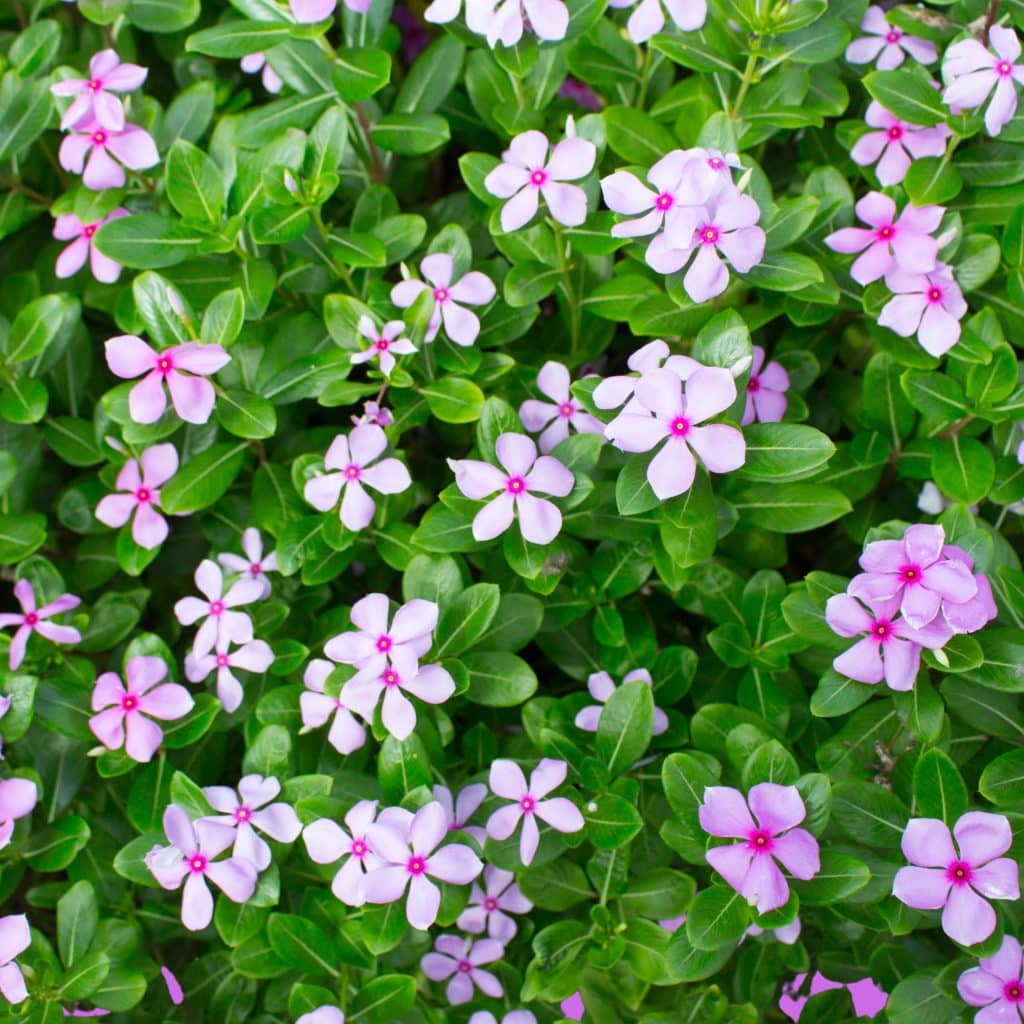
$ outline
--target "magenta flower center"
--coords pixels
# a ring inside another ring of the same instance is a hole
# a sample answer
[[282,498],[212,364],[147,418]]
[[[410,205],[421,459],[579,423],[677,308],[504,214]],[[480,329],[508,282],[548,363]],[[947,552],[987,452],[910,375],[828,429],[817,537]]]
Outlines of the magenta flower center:
[[218,668],[226,668],[229,664],[229,658],[227,654],[220,653],[215,656],[215,661]]
[[942,302],[943,294],[940,288],[932,286],[927,292],[926,296],[929,302],[936,304]]
[[412,856],[407,863],[407,872],[415,877],[425,873],[427,865],[425,858],[418,856]]
[[360,467],[354,464],[350,464],[344,468],[344,475],[347,480],[358,480],[360,476]]
[[1021,1002],[1024,998],[1024,985],[1020,980],[1008,982],[1004,987],[1003,994],[1005,999],[1012,1002]]
[[233,815],[234,819],[238,824],[247,823],[252,817],[253,812],[248,806],[239,806],[234,810]]
[[683,439],[689,432],[691,428],[689,420],[682,416],[673,419],[669,425],[669,429],[672,435]]
[[389,341],[383,337],[377,339],[375,343],[375,347],[378,351],[383,352],[388,350],[389,346]]
[[912,584],[920,582],[922,575],[920,567],[916,565],[906,565],[900,568],[899,574],[902,580],[907,584]]
[[890,621],[885,619],[880,619],[871,623],[870,633],[882,643],[887,642],[894,632]]
[[94,93],[99,91],[103,89],[103,84],[102,80],[96,79],[89,81],[87,88]]
[[655,201],[655,207],[659,210],[664,212],[670,209],[674,203],[674,197],[670,194],[666,192],[659,195]]
[[532,172],[530,176],[530,183],[536,187],[541,187],[546,183],[548,176],[546,171],[542,169],[539,169]]
[[92,134],[91,139],[94,145],[100,146],[104,146],[107,140],[107,133],[101,130],[98,130]]
[[383,674],[381,678],[382,682],[385,687],[393,687],[398,686],[400,682],[400,678],[397,672],[392,669],[388,669]]
[[257,562],[252,562],[249,567],[249,571],[252,576],[259,576],[262,572],[262,568],[261,563]]
[[947,870],[947,879],[957,886],[964,886],[969,884],[972,878],[973,872],[971,865],[964,861],[954,861],[949,866]]
[[747,384],[747,391],[750,393],[758,393],[761,387],[759,378],[756,376],[751,376]]
[[207,867],[208,862],[206,857],[199,853],[190,856],[188,865],[190,870],[194,873],[204,873]]
[[519,495],[527,490],[527,485],[525,480],[520,476],[514,476],[508,479],[507,488],[508,493],[515,495]]
[[903,128],[899,125],[891,125],[887,131],[887,135],[890,140],[896,141],[902,138],[904,133]]
[[1012,74],[1013,66],[1009,61],[1000,61],[996,66],[996,71],[1000,76],[1007,77]]
[[725,167],[725,163],[723,159],[719,157],[711,157],[708,161],[709,166],[716,171],[720,171]]
[[381,635],[376,642],[376,647],[379,652],[386,653],[390,651],[393,643],[391,638],[386,635]]
[[886,34],[885,39],[888,44],[894,44],[898,43],[902,35],[901,31],[897,29],[890,29],[890,31]]
[[212,616],[220,616],[224,611],[225,606],[222,601],[216,600],[209,605],[209,611]]
[[449,300],[450,294],[447,288],[440,287],[434,290],[434,298],[437,303],[444,303]]
[[151,491],[145,487],[140,487],[135,491],[135,496],[138,503],[143,504],[149,502],[152,497]]
[[127,694],[122,699],[122,710],[127,712],[137,709],[139,705],[139,698],[133,694]]
[[168,355],[164,355],[157,359],[156,367],[161,373],[166,374],[170,372],[174,367],[172,359]]
[[84,234],[87,239],[91,239],[98,229],[99,225],[98,224],[86,225],[84,229]]
[[473,966],[468,960],[462,959],[457,962],[457,971],[461,973],[468,974],[472,972]]
[[24,617],[24,622],[26,626],[33,627],[39,622],[39,615],[35,612],[27,612]]
[[527,814],[531,813],[535,810],[536,802],[533,797],[529,795],[525,795],[520,800],[519,804],[522,811]]
[[773,836],[763,828],[750,833],[748,837],[748,847],[754,854],[766,854],[770,853],[773,847]]
[[715,245],[718,241],[720,237],[720,232],[718,228],[712,225],[708,225],[699,230],[699,236],[702,243],[706,245]]
[[883,241],[889,241],[895,236],[895,228],[891,225],[886,225],[877,230],[877,237]]
[[564,402],[559,405],[558,410],[558,414],[560,417],[568,419],[574,415],[576,411],[575,405],[571,402]]
[[496,899],[492,897],[486,897],[483,902],[483,906],[486,911],[492,912],[498,909],[498,903]]
[[363,839],[355,839],[352,844],[350,850],[351,854],[357,858],[362,859],[368,852],[368,847],[366,843]]

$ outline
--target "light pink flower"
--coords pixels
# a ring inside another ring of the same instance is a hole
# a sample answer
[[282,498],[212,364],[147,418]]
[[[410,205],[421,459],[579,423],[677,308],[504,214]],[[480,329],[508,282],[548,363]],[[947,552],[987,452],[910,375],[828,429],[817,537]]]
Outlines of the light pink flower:
[[434,799],[441,804],[445,812],[448,831],[463,831],[477,841],[482,847],[486,838],[486,830],[481,827],[467,825],[468,821],[486,798],[488,788],[480,782],[464,787],[454,799],[451,791],[446,787],[434,784],[433,791]]
[[136,64],[122,63],[114,49],[107,49],[96,53],[90,60],[89,79],[66,79],[50,86],[53,95],[75,97],[63,115],[60,126],[64,131],[86,120],[94,120],[99,127],[119,133],[126,126],[122,101],[112,93],[131,92],[141,87],[148,74],[147,69]]
[[102,498],[96,507],[95,516],[98,521],[112,528],[121,527],[132,517],[132,538],[137,545],[148,550],[159,547],[167,537],[169,530],[166,520],[158,512],[162,485],[176,474],[178,467],[178,454],[172,443],[153,445],[144,450],[139,460],[129,459],[122,468],[116,480],[117,491]]
[[99,251],[92,243],[93,235],[105,224],[129,215],[129,210],[119,207],[103,218],[86,225],[73,213],[61,214],[56,217],[53,230],[53,238],[71,242],[56,259],[55,275],[61,279],[70,277],[77,273],[88,260],[93,277],[101,283],[112,283],[118,281],[122,266]]
[[216,695],[227,713],[233,713],[241,704],[245,694],[242,685],[231,669],[240,669],[256,674],[263,674],[274,661],[273,651],[267,643],[261,640],[253,640],[229,651],[229,641],[225,638],[216,643],[214,650],[199,657],[192,651],[185,658],[185,673],[190,682],[199,683],[216,671]]
[[392,425],[394,421],[391,411],[374,401],[368,401],[364,403],[362,415],[350,417],[353,425],[358,426],[366,424],[378,425],[384,427]]
[[419,809],[409,822],[407,834],[393,825],[379,823],[368,826],[367,835],[372,848],[384,863],[366,875],[363,884],[366,903],[389,904],[401,898],[407,889],[406,915],[411,927],[426,930],[435,923],[440,905],[440,891],[431,879],[435,878],[456,885],[467,885],[479,876],[484,865],[470,847],[460,844],[440,845],[448,834],[444,810],[436,801]]
[[28,993],[22,972],[15,959],[28,948],[31,942],[30,931],[26,915],[8,915],[0,919],[0,993],[10,1004],[19,1004],[27,998]]
[[[289,4],[292,14],[299,23],[315,23],[332,16],[337,6],[337,0],[289,0]],[[367,13],[373,0],[344,0],[344,6],[350,10],[359,13]]]
[[703,802],[698,811],[701,828],[713,837],[740,839],[739,843],[711,848],[704,854],[709,864],[737,892],[762,914],[785,905],[789,897],[789,886],[776,860],[792,875],[802,880],[810,880],[820,871],[819,844],[807,830],[797,827],[806,817],[805,805],[796,787],[761,782],[751,788],[746,799],[737,789],[717,786],[705,788]]
[[746,426],[756,421],[764,423],[782,421],[788,402],[785,392],[789,389],[789,375],[779,362],[771,361],[765,364],[765,351],[760,345],[754,345],[750,374],[746,388],[746,403],[741,425]]
[[[693,31],[703,27],[707,16],[707,0],[640,0],[639,4],[630,16],[627,25],[627,33],[633,42],[639,44],[645,43],[653,36],[662,31],[666,23],[665,10],[676,27],[684,31]],[[638,0],[610,0],[609,7],[622,8],[633,6]]]
[[395,494],[405,490],[413,484],[408,469],[397,458],[387,458],[373,464],[387,447],[387,439],[383,428],[368,424],[355,427],[348,435],[338,434],[325,454],[324,467],[333,471],[307,479],[303,492],[306,500],[322,513],[331,510],[341,501],[339,512],[340,520],[348,530],[357,531],[364,529],[372,520],[377,505],[365,490],[364,485],[383,494]]
[[992,955],[980,959],[977,966],[966,971],[960,975],[957,984],[959,993],[966,1003],[974,1007],[985,1007],[973,1017],[975,1024],[1021,1024],[1021,1011],[1024,1007],[1024,978],[1022,974],[1022,948],[1017,939],[1009,935],[1004,935],[1000,949]]
[[[615,691],[617,687],[609,673],[604,670],[588,675],[587,688],[590,694],[599,704],[585,706],[577,713],[574,723],[578,729],[596,733],[603,706]],[[641,681],[652,687],[652,679],[648,670],[643,668],[630,671],[622,679],[623,684],[637,681]],[[665,732],[669,725],[668,718],[663,710],[655,707],[653,730],[653,735],[657,736]]]
[[[973,573],[977,591],[973,597],[961,603],[942,601],[942,617],[949,629],[956,633],[975,633],[997,616],[998,611],[987,576],[983,573]],[[948,544],[943,547],[943,555],[960,561],[973,572],[974,563],[972,557],[959,546]]]
[[182,718],[192,710],[195,703],[185,687],[174,683],[159,685],[168,675],[167,666],[160,657],[140,655],[128,659],[125,668],[125,682],[114,672],[103,673],[97,678],[91,700],[92,710],[98,713],[89,719],[89,728],[104,746],[111,750],[124,749],[129,758],[141,763],[149,763],[163,740],[163,730],[152,719],[170,721]]
[[96,191],[124,187],[126,180],[124,167],[137,171],[157,165],[160,159],[156,144],[148,132],[138,126],[129,124],[119,131],[110,130],[93,123],[82,123],[63,138],[59,150],[59,162],[65,170],[81,175],[85,186]]
[[432,291],[435,303],[424,340],[429,343],[436,337],[442,324],[450,340],[464,347],[472,345],[481,330],[478,317],[462,305],[482,306],[489,304],[496,294],[495,284],[485,275],[477,271],[472,271],[453,283],[454,263],[451,256],[446,253],[435,253],[424,258],[420,265],[420,272],[429,284],[414,278],[406,278],[391,289],[391,301],[399,308],[409,308],[423,291]]
[[438,982],[450,979],[446,988],[446,997],[450,1005],[454,1006],[469,1002],[477,989],[492,998],[501,998],[505,992],[499,980],[493,973],[481,969],[481,965],[488,964],[500,959],[504,952],[504,946],[492,938],[475,940],[445,933],[435,938],[434,951],[426,954],[419,962],[424,973],[430,980]]
[[834,251],[847,254],[862,253],[851,268],[850,274],[859,284],[866,285],[894,271],[922,274],[934,271],[940,243],[931,235],[938,227],[945,212],[943,207],[931,205],[917,207],[907,204],[897,219],[895,201],[881,192],[872,192],[860,199],[855,206],[857,216],[871,227],[866,229],[853,227],[838,229],[824,240]]
[[623,411],[643,413],[647,411],[634,397],[636,386],[643,375],[650,371],[664,367],[671,369],[684,381],[696,369],[702,365],[686,355],[670,355],[669,346],[664,340],[658,339],[646,344],[631,354],[627,361],[627,367],[637,375],[617,375],[605,378],[598,384],[593,393],[593,399],[598,408],[611,409],[626,405]]
[[22,579],[16,582],[13,589],[14,595],[21,606],[21,613],[0,613],[0,628],[14,625],[18,627],[10,643],[9,664],[11,671],[16,671],[24,659],[27,642],[31,633],[36,632],[52,642],[62,644],[75,644],[81,641],[81,635],[77,629],[48,621],[53,617],[76,607],[81,603],[81,599],[70,594],[64,594],[40,608],[36,608],[34,589],[28,580]]
[[946,85],[942,100],[952,107],[960,109],[974,109],[980,106],[993,94],[985,113],[985,127],[990,135],[997,136],[1015,114],[1018,102],[1016,84],[1024,84],[1024,64],[1017,63],[1021,53],[1020,40],[1011,28],[994,25],[989,29],[989,38],[994,54],[977,40],[972,38],[962,40],[950,46],[944,57],[942,69],[943,79]]
[[10,842],[13,834],[15,821],[30,815],[36,806],[38,799],[38,793],[35,783],[30,780],[16,777],[0,781],[0,849],[5,848]]
[[552,502],[536,496],[537,492],[565,498],[574,486],[575,477],[560,461],[549,455],[538,456],[535,443],[522,433],[502,433],[496,441],[496,456],[503,470],[489,463],[476,460],[449,460],[449,466],[454,470],[456,483],[463,495],[473,500],[486,499],[496,492],[501,492],[480,509],[474,517],[472,529],[476,541],[488,541],[505,532],[511,525],[517,510],[520,529],[525,540],[542,545],[550,543],[560,532],[562,521],[561,513]]
[[871,101],[865,116],[866,124],[880,130],[865,133],[854,143],[850,157],[861,166],[876,164],[875,171],[881,185],[888,186],[902,182],[913,159],[944,155],[951,130],[944,124],[928,127],[922,127],[903,121],[889,112],[878,101]]
[[261,584],[262,590],[261,597],[265,598],[270,595],[272,588],[266,573],[278,570],[276,551],[264,555],[263,541],[259,532],[255,527],[248,527],[242,532],[241,545],[244,557],[229,553],[218,554],[217,560],[225,570],[256,580]]
[[746,451],[742,432],[727,424],[700,425],[706,420],[728,409],[736,399],[736,387],[731,373],[723,368],[701,366],[690,374],[685,383],[670,369],[654,369],[641,377],[636,388],[636,399],[643,411],[620,413],[605,429],[605,437],[626,452],[645,452],[662,445],[647,468],[647,479],[654,493],[663,500],[685,493],[692,485],[696,472],[696,462],[691,447],[711,472],[722,473],[733,471],[744,464]]
[[345,1024],[345,1016],[339,1008],[327,1005],[323,1005],[299,1017],[295,1024]]
[[417,349],[408,338],[400,337],[405,327],[404,321],[394,320],[385,323],[378,329],[371,318],[365,315],[360,317],[358,324],[358,332],[372,343],[369,348],[351,355],[351,362],[354,366],[377,358],[381,372],[388,377],[396,365],[395,354],[401,355],[415,353]]
[[110,369],[116,376],[127,379],[145,375],[132,389],[129,396],[129,410],[134,421],[143,424],[155,423],[165,411],[167,400],[164,389],[165,384],[176,412],[183,421],[195,424],[207,423],[213,410],[216,396],[212,384],[203,378],[222,369],[232,358],[220,345],[191,342],[158,351],[137,336],[125,335],[107,340],[105,347],[106,359]]
[[488,864],[483,871],[483,888],[475,881],[472,886],[469,904],[457,920],[457,927],[472,934],[480,934],[486,931],[490,938],[506,944],[516,935],[517,926],[510,914],[525,914],[533,909],[533,905],[521,892],[512,873]]
[[494,794],[514,802],[492,812],[486,825],[488,836],[499,841],[507,839],[513,834],[521,818],[520,857],[524,866],[529,866],[533,859],[539,843],[538,817],[556,831],[567,833],[577,832],[585,826],[583,816],[572,801],[563,797],[547,798],[549,794],[566,780],[567,766],[564,761],[543,758],[533,771],[528,784],[520,767],[513,761],[505,759],[494,760],[490,770],[490,788]]
[[325,694],[326,681],[335,667],[332,663],[322,659],[313,659],[307,667],[303,679],[306,690],[300,697],[300,709],[303,725],[302,734],[324,725],[329,719],[333,719],[328,734],[328,743],[341,754],[347,755],[362,747],[366,740],[366,731],[339,698]]
[[524,29],[528,27],[541,41],[557,41],[564,38],[568,27],[569,13],[566,4],[560,0],[466,0],[467,24],[471,29],[485,35],[489,46],[494,49],[498,42],[507,47],[515,46],[522,37]]
[[604,425],[594,417],[585,412],[571,394],[569,370],[562,364],[556,361],[547,361],[537,375],[537,388],[553,401],[548,402],[532,399],[524,400],[519,409],[519,417],[525,429],[532,433],[542,431],[538,444],[540,451],[546,454],[569,435],[570,424],[579,433],[603,434]]
[[593,168],[597,153],[594,144],[580,137],[566,137],[550,150],[548,138],[541,131],[529,130],[515,136],[502,156],[502,163],[487,175],[483,184],[492,195],[506,200],[500,215],[502,230],[512,233],[527,224],[537,213],[540,195],[544,198],[552,218],[563,225],[574,227],[584,223],[587,213],[587,197],[583,189],[567,182],[584,178]]
[[272,802],[281,792],[280,782],[275,778],[252,774],[241,778],[237,791],[229,787],[220,786],[204,787],[203,792],[213,809],[221,813],[200,820],[208,821],[235,829],[233,855],[249,862],[260,872],[270,866],[272,859],[270,847],[258,833],[263,833],[279,843],[293,843],[303,829],[292,805],[280,801]]
[[377,816],[377,801],[360,800],[347,812],[344,819],[346,830],[330,819],[319,819],[304,828],[303,837],[310,859],[319,864],[332,864],[340,860],[345,860],[332,880],[331,889],[337,899],[349,906],[358,907],[365,903],[363,884],[366,875],[386,863],[373,851],[367,832]]
[[928,274],[916,274],[894,271],[886,275],[885,283],[895,294],[879,313],[878,323],[903,337],[910,337],[916,334],[921,345],[930,355],[940,357],[956,344],[961,334],[960,321],[967,311],[968,306],[950,268],[940,263]]
[[848,45],[845,56],[850,63],[863,64],[876,61],[876,67],[881,70],[891,70],[902,64],[907,53],[920,63],[927,64],[934,62],[937,58],[936,46],[929,40],[907,34],[887,21],[883,9],[878,6],[869,6],[859,27],[868,35],[856,39]]
[[911,866],[900,868],[893,880],[893,895],[906,905],[921,910],[943,909],[942,928],[949,938],[968,947],[987,939],[996,928],[996,914],[988,900],[1016,900],[1020,898],[1017,862],[1011,858],[1000,856],[1009,850],[1012,840],[1010,825],[1005,815],[969,811],[957,820],[951,836],[949,827],[939,819],[911,818],[903,832],[901,848]]
[[180,599],[174,606],[175,615],[182,625],[192,625],[201,618],[204,620],[197,631],[193,644],[192,652],[195,657],[203,657],[216,646],[230,641],[236,644],[248,644],[253,638],[252,623],[248,614],[232,609],[259,601],[262,589],[258,581],[248,578],[237,579],[225,594],[222,570],[211,560],[205,559],[199,564],[194,577],[196,585],[206,600],[191,596]]
[[144,859],[146,865],[163,889],[174,890],[183,887],[181,915],[183,925],[193,932],[208,926],[213,917],[213,899],[207,884],[208,879],[235,903],[246,903],[255,890],[257,870],[246,860],[234,855],[219,861],[215,859],[233,844],[235,829],[203,819],[193,823],[182,808],[172,804],[164,811],[163,824],[170,846],[153,846]]
[[241,69],[244,73],[251,74],[262,72],[261,77],[262,84],[268,93],[273,94],[279,93],[283,85],[283,81],[266,60],[265,52],[259,51],[241,58],[240,65]]

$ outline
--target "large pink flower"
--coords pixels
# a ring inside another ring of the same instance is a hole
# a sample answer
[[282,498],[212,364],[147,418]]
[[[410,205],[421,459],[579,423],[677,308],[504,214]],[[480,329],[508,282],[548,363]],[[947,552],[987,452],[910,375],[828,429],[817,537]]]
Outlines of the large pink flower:
[[[666,23],[665,10],[676,27],[684,31],[695,31],[704,25],[707,15],[707,0],[640,0],[639,4],[632,13],[627,23],[627,32],[632,41],[639,44],[645,43],[656,34],[662,31]],[[635,5],[638,0],[609,0],[609,6],[613,8],[625,8]]]
[[1015,114],[1018,102],[1016,86],[1024,83],[1024,64],[1017,63],[1021,53],[1020,41],[1013,29],[993,24],[989,31],[989,38],[994,54],[973,37],[951,45],[945,55],[942,68],[943,78],[947,85],[942,99],[953,108],[974,109],[982,105],[991,93],[992,98],[985,112],[986,131],[993,136],[998,135]]
[[270,847],[258,833],[262,833],[279,843],[293,843],[303,828],[291,804],[274,800],[281,792],[280,782],[275,778],[252,774],[241,778],[237,790],[223,786],[204,787],[202,791],[218,814],[201,819],[226,826],[235,830],[233,854],[252,864],[260,872],[270,866],[272,859]]
[[436,937],[433,953],[427,953],[421,960],[421,966],[426,976],[433,981],[442,981],[450,979],[446,988],[446,997],[452,1007],[471,1001],[476,988],[491,998],[502,998],[504,991],[501,982],[493,973],[481,969],[482,965],[491,963],[500,959],[505,951],[502,943],[492,938],[474,940],[449,934]]
[[111,93],[131,92],[141,87],[149,71],[138,65],[121,62],[117,53],[112,48],[95,53],[89,63],[89,79],[68,79],[52,84],[51,91],[54,95],[75,97],[63,115],[60,126],[62,130],[66,130],[87,119],[93,119],[99,127],[118,132],[126,126],[122,101]]
[[[365,903],[363,884],[366,874],[385,864],[373,850],[367,833],[377,817],[377,801],[360,800],[344,816],[345,829],[329,819],[317,819],[304,828],[303,837],[310,859],[319,864],[332,864],[340,860],[344,861],[332,880],[331,889],[337,899],[350,906],[359,907]],[[400,821],[386,810],[382,812],[384,820]]]
[[366,730],[346,706],[339,697],[331,697],[325,691],[326,681],[335,668],[334,664],[323,659],[312,659],[304,674],[303,681],[306,689],[300,696],[300,710],[303,726],[302,733],[321,727],[331,718],[331,724],[328,734],[328,742],[341,754],[349,754],[362,747],[366,740]]
[[118,281],[122,266],[99,251],[92,243],[93,235],[105,224],[129,215],[129,210],[119,207],[98,221],[85,224],[73,213],[61,214],[56,217],[53,232],[54,239],[72,242],[58,256],[55,266],[55,275],[62,279],[72,276],[80,270],[88,259],[93,277],[101,283],[112,283]]
[[493,49],[499,41],[506,47],[514,47],[522,37],[524,29],[528,27],[542,41],[558,41],[565,37],[569,20],[568,6],[561,0],[466,0],[467,24],[472,30],[485,34],[488,44]]
[[865,116],[866,123],[879,130],[865,133],[857,140],[851,151],[851,158],[861,166],[876,164],[875,170],[880,184],[887,186],[902,182],[913,159],[944,155],[951,130],[944,124],[928,127],[924,127],[905,122],[889,112],[878,101],[871,101]]
[[845,56],[849,62],[859,64],[876,61],[876,67],[881,70],[891,70],[903,63],[906,53],[922,64],[933,63],[937,58],[936,46],[929,40],[907,34],[887,21],[883,9],[878,6],[869,6],[859,27],[868,35],[856,39],[848,45]]
[[155,143],[149,133],[136,125],[126,124],[123,130],[115,131],[104,128],[95,123],[84,123],[64,137],[59,149],[59,160],[64,169],[80,175],[86,187],[97,191],[124,187],[126,180],[124,167],[137,171],[149,168],[159,163],[159,154]]
[[958,990],[965,1002],[974,1007],[984,1007],[974,1016],[974,1024],[1020,1024],[1024,1007],[1024,959],[1021,946],[1017,939],[1005,934],[998,952],[988,957],[981,958],[976,966],[960,974],[957,984]]
[[28,992],[21,969],[13,960],[29,947],[32,940],[26,914],[7,916],[0,918],[0,993],[10,1004],[19,1004],[27,998]]
[[967,312],[968,306],[950,268],[940,262],[932,272],[917,274],[894,271],[886,275],[885,283],[896,295],[882,308],[877,322],[903,337],[910,337],[916,334],[921,347],[931,355],[940,357],[956,344],[961,334],[960,321]]
[[150,550],[159,546],[167,537],[169,530],[166,520],[157,511],[160,501],[160,489],[178,470],[178,454],[172,443],[151,446],[144,450],[139,460],[129,459],[122,468],[116,480],[117,492],[106,496],[98,503],[95,513],[97,521],[113,528],[122,527],[132,516],[132,538],[140,547]]
[[548,402],[532,399],[524,400],[519,409],[520,419],[526,430],[532,433],[542,431],[538,443],[541,452],[546,454],[569,435],[571,426],[579,433],[591,433],[603,436],[603,423],[584,411],[571,394],[569,370],[561,363],[551,360],[543,365],[537,376],[537,388],[553,401]]
[[19,667],[24,659],[27,642],[34,631],[54,643],[73,644],[80,642],[82,636],[77,629],[48,621],[54,616],[73,609],[81,603],[81,599],[70,594],[64,594],[40,608],[36,607],[34,590],[29,580],[21,579],[16,582],[13,589],[15,597],[21,606],[21,613],[0,613],[0,628],[13,625],[18,627],[11,641],[9,655],[9,666],[12,672]]

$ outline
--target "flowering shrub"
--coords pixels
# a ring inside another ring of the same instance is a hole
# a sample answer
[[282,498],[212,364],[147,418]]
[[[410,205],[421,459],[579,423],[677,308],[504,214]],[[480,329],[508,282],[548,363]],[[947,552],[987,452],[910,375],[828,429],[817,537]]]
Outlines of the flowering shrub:
[[152,1024],[742,1024],[887,1019],[894,1024],[1024,1023],[1020,866],[1024,853],[1024,573],[1020,564],[1024,497],[1024,114],[1020,0],[868,5],[867,0],[442,0],[406,6],[387,0],[3,0],[0,8],[0,700],[0,1020],[45,1024],[73,1016]]

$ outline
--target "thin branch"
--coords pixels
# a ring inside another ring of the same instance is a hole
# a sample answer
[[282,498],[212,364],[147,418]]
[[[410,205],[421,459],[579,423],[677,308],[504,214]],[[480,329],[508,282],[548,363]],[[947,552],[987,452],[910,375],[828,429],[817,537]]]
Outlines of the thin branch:
[[985,46],[989,46],[989,40],[990,30],[995,22],[999,12],[1000,0],[991,0],[985,18],[982,29],[981,38],[982,42]]
[[384,184],[386,177],[386,173],[378,150],[372,138],[370,123],[362,103],[356,102],[353,105],[362,131],[366,141],[371,163],[371,177],[377,183]]

